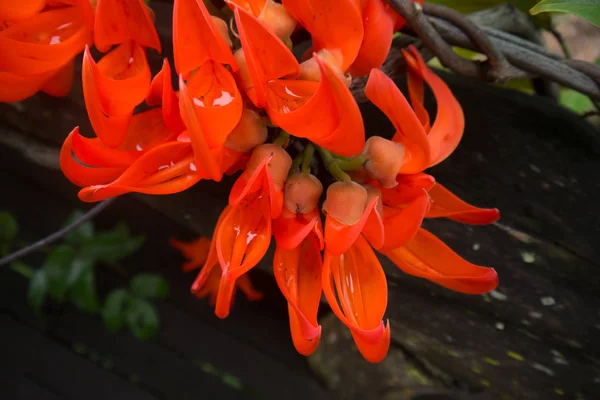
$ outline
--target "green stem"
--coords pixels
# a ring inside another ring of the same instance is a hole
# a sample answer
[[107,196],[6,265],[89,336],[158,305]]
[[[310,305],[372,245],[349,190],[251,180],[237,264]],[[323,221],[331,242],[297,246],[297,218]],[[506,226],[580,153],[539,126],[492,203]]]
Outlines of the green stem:
[[281,146],[285,145],[285,144],[288,140],[290,136],[291,135],[287,132],[283,130],[281,130],[281,131],[274,141],[274,144]]
[[299,168],[303,161],[303,153],[299,153],[293,160],[292,165],[289,171],[288,176],[292,174],[293,173],[297,172]]
[[315,148],[312,143],[308,143],[303,152],[302,171],[304,173],[310,173],[311,160],[312,160],[314,154]]
[[335,159],[330,152],[323,148],[317,145],[314,145],[317,151],[321,157],[327,169],[333,177],[340,181],[347,182],[351,181],[350,176],[343,171],[340,167],[338,163],[340,160]]
[[341,160],[337,161],[337,163],[342,170],[347,171],[353,171],[358,169],[367,161],[361,156],[356,156],[356,157],[348,159],[349,160]]
[[14,262],[9,265],[10,269],[24,277],[31,280],[35,272],[34,269],[20,262]]

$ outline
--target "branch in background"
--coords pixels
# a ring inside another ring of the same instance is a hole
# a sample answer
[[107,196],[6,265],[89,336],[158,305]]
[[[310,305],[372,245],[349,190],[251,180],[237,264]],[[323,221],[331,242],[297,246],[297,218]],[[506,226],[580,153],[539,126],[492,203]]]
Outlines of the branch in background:
[[0,128],[0,143],[19,151],[24,157],[37,164],[46,168],[58,170],[60,169],[59,158],[60,149],[40,143],[40,142],[32,140],[27,135],[22,132],[4,128]]
[[36,242],[31,245],[10,254],[0,259],[0,266],[10,263],[33,252],[58,240],[85,222],[90,220],[114,202],[115,198],[110,198],[98,204],[70,224],[50,235]]
[[[574,63],[559,56],[548,52],[543,47],[524,39],[488,26],[479,26],[463,15],[441,6],[426,4],[422,7],[408,0],[386,0],[407,22],[407,30],[416,34],[426,47],[439,58],[441,63],[457,74],[495,82],[501,82],[510,80],[537,77],[549,79],[583,93],[596,100],[600,100],[600,67],[581,61]],[[475,62],[461,58],[452,50],[452,46],[458,46],[485,54],[488,60],[483,63]],[[472,16],[474,20],[481,19],[481,14]],[[489,17],[484,22],[494,22]],[[507,24],[506,20],[502,22],[503,26]],[[523,26],[523,22],[518,22]]]

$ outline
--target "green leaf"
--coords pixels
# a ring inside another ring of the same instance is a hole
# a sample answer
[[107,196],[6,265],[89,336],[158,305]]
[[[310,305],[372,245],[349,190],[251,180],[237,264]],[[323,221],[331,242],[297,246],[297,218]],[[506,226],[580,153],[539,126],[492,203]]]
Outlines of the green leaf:
[[137,250],[143,242],[143,237],[131,237],[128,228],[123,224],[119,224],[109,232],[96,234],[94,237],[85,242],[82,248],[82,255],[87,258],[91,258],[99,261],[114,262],[131,254]]
[[595,108],[591,100],[586,96],[574,90],[565,88],[561,90],[560,95],[559,102],[564,106],[579,114],[582,114]]
[[16,220],[13,215],[7,212],[0,212],[0,245],[7,248],[12,241],[16,235],[18,231],[18,224]]
[[48,290],[48,284],[46,274],[44,269],[38,269],[34,274],[30,282],[27,295],[28,301],[30,305],[36,312],[40,310],[43,303]]
[[146,340],[152,338],[158,330],[159,322],[159,318],[154,306],[145,300],[137,298],[133,298],[129,304],[126,311],[126,322],[132,333],[140,340]]
[[[90,221],[86,221],[70,232],[65,236],[65,240],[70,244],[81,244],[93,237],[94,233],[94,224]],[[76,210],[70,215],[63,226],[67,226],[80,218],[85,214],[80,210]]]
[[573,14],[585,19],[589,22],[600,27],[600,0],[542,0],[529,10],[532,15],[534,15],[545,12],[564,12]]
[[43,266],[47,278],[49,294],[54,298],[60,301],[64,299],[66,293],[68,288],[68,277],[74,255],[74,251],[73,248],[67,245],[61,245],[52,250],[48,256]]
[[74,305],[83,310],[92,313],[98,312],[100,308],[98,298],[96,293],[95,276],[93,264],[89,263],[79,275],[77,280],[73,282],[72,286],[69,289],[70,298]]
[[130,286],[132,290],[137,296],[145,298],[164,298],[168,297],[169,291],[169,286],[167,281],[159,275],[147,273],[142,273],[135,276],[131,281]]
[[116,332],[121,329],[125,321],[125,311],[132,297],[126,289],[115,289],[108,295],[102,310],[102,316],[104,320],[106,328],[110,331]]

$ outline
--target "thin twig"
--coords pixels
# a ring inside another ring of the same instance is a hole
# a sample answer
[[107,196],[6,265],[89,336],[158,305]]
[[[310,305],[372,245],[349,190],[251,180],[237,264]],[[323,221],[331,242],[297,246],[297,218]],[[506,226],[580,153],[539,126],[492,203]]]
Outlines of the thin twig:
[[115,198],[111,198],[103,201],[95,206],[76,220],[52,234],[26,247],[8,255],[0,259],[0,266],[10,263],[43,247],[56,241],[85,222],[89,221],[102,211],[107,208],[110,204],[114,202]]

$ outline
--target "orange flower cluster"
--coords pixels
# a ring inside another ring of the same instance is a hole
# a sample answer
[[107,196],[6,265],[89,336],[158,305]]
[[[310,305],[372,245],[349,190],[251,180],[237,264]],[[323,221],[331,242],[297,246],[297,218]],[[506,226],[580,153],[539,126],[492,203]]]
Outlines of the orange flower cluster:
[[[128,193],[167,194],[184,191],[202,179],[221,180],[223,175],[242,170],[230,193],[229,203],[218,220],[212,240],[200,239],[191,243],[171,242],[190,259],[183,269],[202,268],[191,290],[200,297],[210,295],[218,317],[227,317],[237,287],[251,299],[261,298],[245,274],[263,258],[274,235],[277,245],[273,262],[276,281],[288,303],[290,326],[294,345],[301,354],[310,355],[317,346],[322,332],[316,316],[322,293],[340,320],[348,326],[360,352],[368,361],[377,362],[384,358],[390,343],[389,324],[382,322],[387,304],[386,278],[373,248],[393,261],[401,270],[463,293],[478,294],[494,289],[498,281],[496,271],[466,262],[430,233],[420,228],[423,218],[446,217],[463,223],[486,224],[499,219],[496,209],[477,209],[454,196],[423,170],[446,159],[458,145],[465,125],[461,107],[443,81],[427,68],[414,47],[403,52],[408,68],[409,102],[390,79],[379,70],[390,48],[393,33],[404,23],[383,0],[228,0],[235,26],[231,31],[226,21],[210,15],[202,0],[174,0],[173,39],[178,92],[173,89],[171,65],[165,60],[161,72],[151,78],[144,47],[160,48],[149,11],[141,0],[98,0],[93,8],[79,3],[58,10],[70,10],[88,36],[62,60],[69,63],[75,51],[93,39],[98,50],[106,51],[117,45],[96,63],[86,47],[83,63],[83,87],[87,111],[97,138],[82,137],[76,128],[67,138],[61,151],[61,165],[66,177],[81,187],[80,200],[92,202]],[[352,78],[369,74],[365,95],[386,114],[397,130],[391,141],[375,135],[366,140],[362,115],[349,89]],[[324,185],[310,170],[315,149],[336,181],[327,188],[324,203],[319,207]],[[302,28],[312,36],[312,47],[299,62],[292,53],[292,34]],[[423,104],[425,82],[432,90],[439,106],[432,122]],[[53,11],[42,11],[43,4],[21,23]],[[135,112],[144,100],[147,111]],[[43,49],[53,50],[50,39]],[[323,226],[321,211],[327,216]]]

